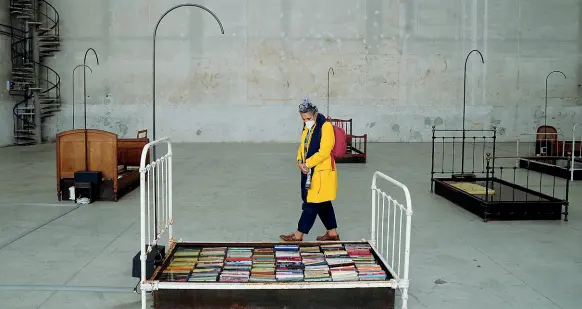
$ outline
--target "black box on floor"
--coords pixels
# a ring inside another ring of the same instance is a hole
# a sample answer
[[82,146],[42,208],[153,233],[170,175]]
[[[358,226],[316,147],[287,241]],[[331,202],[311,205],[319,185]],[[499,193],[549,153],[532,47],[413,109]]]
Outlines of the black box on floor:
[[75,187],[75,198],[84,197],[89,198],[91,202],[99,199],[100,193],[100,188],[102,180],[102,171],[78,171],[74,173]]
[[73,174],[75,175],[74,176],[75,182],[93,183],[93,184],[99,186],[102,180],[102,172],[100,171],[78,171]]
[[[156,245],[152,249],[152,251],[147,254],[146,259],[146,279],[151,278],[155,268],[160,265],[162,261],[165,256],[165,246]],[[140,259],[141,251],[135,255],[133,259],[132,272],[132,277],[137,278],[141,278],[141,263]]]
[[75,182],[75,199],[80,198],[87,198],[89,199],[89,203],[91,203],[97,199],[95,194],[97,190],[95,190],[96,185],[90,182]]

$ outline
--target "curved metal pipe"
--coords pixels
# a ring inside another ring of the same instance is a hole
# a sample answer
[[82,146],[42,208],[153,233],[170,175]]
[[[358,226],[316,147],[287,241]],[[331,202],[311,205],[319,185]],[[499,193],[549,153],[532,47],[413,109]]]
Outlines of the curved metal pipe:
[[99,65],[99,61],[97,53],[93,48],[88,48],[86,51],[84,58],[84,63],[83,63],[85,66],[83,70],[84,76],[83,80],[84,86],[84,112],[84,127],[86,131],[87,125],[87,119],[86,104],[87,106],[86,99],[87,99],[86,92],[86,68],[85,70],[86,65],[87,55],[89,51],[93,51],[94,54],[96,58],[97,65]]
[[[156,85],[155,81],[156,71],[156,41],[157,31],[160,24],[164,17],[172,11],[178,8],[183,7],[196,7],[201,9],[207,12],[213,16],[219,24],[222,34],[224,34],[224,30],[221,22],[219,18],[209,9],[201,5],[197,4],[186,3],[186,4],[177,5],[167,10],[158,20],[154,29],[153,36],[153,53],[152,62],[153,70],[152,93],[152,108],[153,112],[152,116],[153,124],[153,140],[156,141],[155,118],[155,111]],[[155,149],[153,149],[153,155],[152,159],[156,160],[155,159]]]
[[484,65],[484,60],[483,56],[479,50],[473,50],[467,55],[464,68],[464,88],[463,107],[463,130],[465,130],[465,121],[466,101],[466,91],[467,63],[469,58],[473,52],[478,52],[481,57],[482,62]]
[[463,128],[462,133],[462,146],[461,167],[461,174],[465,173],[464,172],[464,163],[465,141],[466,135],[465,128],[466,106],[466,90],[467,68],[467,63],[469,58],[473,52],[477,52],[480,56],[483,64],[484,64],[484,59],[482,54],[479,50],[474,50],[470,51],[466,58],[464,68],[464,89],[463,106],[462,127]]
[[[169,9],[164,13],[160,17],[157,22],[154,29],[152,38],[153,42],[152,61],[152,107],[153,137],[153,141],[156,141],[156,108],[155,110],[156,102],[156,43],[157,31],[160,24],[163,19],[172,11],[181,7],[196,7],[201,9],[207,12],[214,17],[218,24],[221,30],[221,33],[224,34],[224,29],[220,20],[213,12],[204,6],[197,4],[186,3],[186,4],[175,5]],[[156,146],[151,150],[152,155],[149,159],[153,161],[156,160]],[[145,306],[145,292],[142,296],[142,307]],[[155,231],[157,234],[157,217],[156,215],[155,226]]]
[[89,68],[92,74],[92,69],[88,66],[84,64],[80,64],[75,67],[72,72],[72,128],[74,131],[75,127],[75,79],[74,77],[76,69],[83,66]]
[[563,72],[559,71],[553,71],[549,73],[546,78],[545,91],[545,100],[544,119],[544,126],[548,125],[547,124],[547,110],[548,100],[547,102],[548,94],[548,79],[551,74],[556,73],[560,73],[565,77],[563,78],[567,79],[566,75]]
[[330,77],[329,73],[331,72],[334,76],[335,74],[334,70],[331,66],[328,71],[328,75],[327,100],[327,117],[330,117],[329,107],[330,105]]

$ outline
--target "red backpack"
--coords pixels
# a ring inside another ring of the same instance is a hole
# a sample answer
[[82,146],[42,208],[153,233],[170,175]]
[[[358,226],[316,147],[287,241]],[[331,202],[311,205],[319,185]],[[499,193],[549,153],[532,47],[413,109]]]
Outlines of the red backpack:
[[332,125],[334,132],[335,141],[334,146],[331,152],[331,155],[334,160],[332,160],[332,168],[335,169],[335,158],[342,157],[345,155],[347,149],[346,140],[346,134],[344,129],[338,126],[332,124]]

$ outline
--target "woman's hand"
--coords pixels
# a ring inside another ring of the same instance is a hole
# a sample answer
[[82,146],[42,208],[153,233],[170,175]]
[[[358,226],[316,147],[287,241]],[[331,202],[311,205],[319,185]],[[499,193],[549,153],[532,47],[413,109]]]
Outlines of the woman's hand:
[[297,164],[301,171],[305,174],[309,173],[308,172],[308,169],[306,165],[303,162],[299,161],[298,160]]

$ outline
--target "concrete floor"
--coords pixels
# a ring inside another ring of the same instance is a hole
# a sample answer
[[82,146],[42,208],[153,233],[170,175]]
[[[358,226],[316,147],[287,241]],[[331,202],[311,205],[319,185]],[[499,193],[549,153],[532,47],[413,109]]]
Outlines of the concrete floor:
[[[339,165],[340,181],[338,199],[335,203],[342,239],[368,238],[370,222],[370,183],[374,171],[380,170],[407,185],[411,191],[414,211],[412,236],[410,308],[475,308],[580,308],[580,280],[582,273],[582,233],[581,182],[571,185],[570,222],[484,222],[472,214],[429,192],[430,164],[430,144],[370,144],[368,165]],[[55,144],[0,149],[0,279],[0,308],[100,308],[139,309],[139,296],[131,292],[137,281],[131,277],[131,260],[139,248],[139,191],[135,190],[117,203],[101,202],[75,209],[71,203],[57,203],[55,172]],[[300,213],[299,180],[294,161],[296,146],[288,144],[177,144],[175,148],[174,190],[177,237],[192,240],[277,240],[280,233],[293,231]],[[63,286],[75,289],[80,286],[99,291],[56,291]],[[319,220],[309,238],[314,238],[324,230]]]

